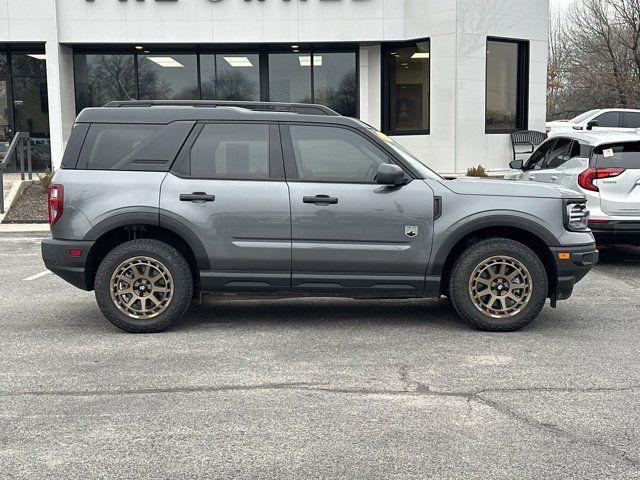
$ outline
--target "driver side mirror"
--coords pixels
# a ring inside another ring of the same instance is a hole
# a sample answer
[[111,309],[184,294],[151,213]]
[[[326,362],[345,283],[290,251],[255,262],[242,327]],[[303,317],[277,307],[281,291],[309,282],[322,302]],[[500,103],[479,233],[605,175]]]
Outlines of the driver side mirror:
[[394,164],[383,164],[379,166],[376,177],[376,183],[383,185],[398,186],[408,184],[408,180],[403,170],[398,166]]
[[521,160],[513,160],[509,163],[509,167],[512,169],[518,170],[522,170],[524,165],[524,161],[520,159]]
[[586,128],[587,130],[591,130],[594,128],[592,127],[597,127],[599,124],[600,123],[596,120],[592,120],[587,123]]

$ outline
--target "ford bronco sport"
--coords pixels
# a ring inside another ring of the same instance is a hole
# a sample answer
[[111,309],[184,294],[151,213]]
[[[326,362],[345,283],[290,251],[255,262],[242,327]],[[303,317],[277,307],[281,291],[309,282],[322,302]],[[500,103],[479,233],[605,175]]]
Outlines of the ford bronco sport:
[[42,241],[42,253],[47,268],[77,287],[94,291],[100,309],[114,325],[131,332],[157,332],[172,326],[201,292],[280,296],[311,295],[384,298],[449,297],[456,311],[476,328],[495,331],[513,331],[533,321],[550,297],[552,306],[571,295],[574,284],[586,274],[598,259],[583,195],[553,186],[486,180],[445,180],[422,164],[396,142],[358,120],[342,117],[324,106],[235,102],[127,102],[82,110],[73,129],[59,170],[55,173],[50,190],[49,210],[52,238]]

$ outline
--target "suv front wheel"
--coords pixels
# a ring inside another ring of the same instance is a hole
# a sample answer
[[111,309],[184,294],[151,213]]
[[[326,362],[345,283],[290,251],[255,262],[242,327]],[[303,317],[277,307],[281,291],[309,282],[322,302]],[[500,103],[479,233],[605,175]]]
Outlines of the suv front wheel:
[[530,323],[540,312],[546,300],[548,289],[548,280],[544,266],[539,258],[530,248],[516,241],[500,238],[491,238],[472,245],[461,254],[454,265],[450,277],[449,292],[452,304],[461,317],[478,329],[489,331],[514,331]]
[[120,244],[107,254],[101,263],[96,274],[95,285],[95,296],[100,309],[108,320],[121,329],[134,333],[155,333],[167,329],[183,316],[190,304],[193,288],[192,274],[188,264],[182,255],[173,247],[163,242],[152,239],[137,239]]

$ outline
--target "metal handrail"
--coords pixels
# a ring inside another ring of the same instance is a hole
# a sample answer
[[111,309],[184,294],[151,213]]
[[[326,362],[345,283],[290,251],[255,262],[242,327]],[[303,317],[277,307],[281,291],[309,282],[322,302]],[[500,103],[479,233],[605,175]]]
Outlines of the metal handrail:
[[[25,149],[27,159],[28,179],[32,181],[32,163],[31,140],[30,134],[27,132],[17,132],[14,136],[10,144],[9,148],[6,152],[4,157],[0,162],[0,214],[4,214],[4,193],[3,176],[4,170],[11,159],[15,156],[20,166],[21,180],[25,179],[25,167],[24,163],[25,159]],[[18,149],[22,145],[24,149]]]

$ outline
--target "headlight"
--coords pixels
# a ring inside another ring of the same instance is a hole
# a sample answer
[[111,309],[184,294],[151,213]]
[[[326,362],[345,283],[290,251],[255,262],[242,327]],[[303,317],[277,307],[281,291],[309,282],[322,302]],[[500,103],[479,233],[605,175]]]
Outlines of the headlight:
[[565,225],[568,230],[575,231],[583,231],[588,229],[588,221],[590,213],[584,201],[571,201],[566,204]]

